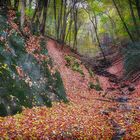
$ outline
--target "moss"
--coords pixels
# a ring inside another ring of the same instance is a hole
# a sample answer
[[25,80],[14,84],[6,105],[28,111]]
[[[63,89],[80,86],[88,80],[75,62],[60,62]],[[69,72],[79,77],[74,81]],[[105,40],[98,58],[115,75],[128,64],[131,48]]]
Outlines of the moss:
[[103,90],[100,84],[98,79],[96,79],[96,83],[94,84],[93,82],[89,82],[89,88],[92,89],[96,89],[94,90],[99,91]]
[[96,76],[95,75],[91,68],[89,68],[88,71],[90,76],[92,77]]
[[70,67],[72,70],[77,72],[81,74],[81,75],[85,75],[84,74],[79,62],[78,61],[75,57],[68,55],[66,55],[65,58],[66,62],[66,66]]
[[4,104],[2,103],[0,103],[0,116],[4,116],[8,115],[7,112],[7,111]]
[[57,71],[56,72],[54,75],[55,79],[55,88],[56,90],[55,91],[59,98],[63,100],[64,102],[68,102],[67,97],[66,99],[66,94],[63,83],[60,73]]
[[46,47],[46,40],[43,38],[41,38],[40,41],[41,53],[45,55],[48,55],[48,51]]
[[140,69],[140,61],[139,63],[140,59],[140,42],[138,42],[134,44],[133,43],[129,44],[128,45],[124,50],[123,48],[124,58],[124,62],[125,74],[130,76],[131,75],[134,73],[139,71]]
[[[46,48],[46,41],[42,38],[41,37],[40,43],[41,51],[38,51],[37,54],[42,54],[47,55],[48,59],[38,62],[36,58],[35,58],[33,54],[28,54],[25,47],[26,39],[17,32],[15,30],[11,30],[11,34],[5,38],[4,42],[0,42],[0,108],[1,111],[0,116],[2,116],[11,115],[21,111],[23,106],[24,107],[29,107],[45,105],[49,107],[53,106],[52,105],[52,99],[50,94],[57,95],[53,98],[60,101],[68,102],[67,101],[65,90],[63,83],[60,73],[57,71],[52,72],[51,70],[54,67],[52,59],[49,57],[48,52]],[[4,26],[4,27],[0,29],[0,33],[6,32],[2,30],[4,29],[9,29],[7,28],[9,27],[4,24],[0,24],[0,26]],[[7,19],[5,17],[2,23],[6,23]],[[5,45],[8,49],[9,50],[5,50]],[[1,23],[1,19],[0,18],[0,23]],[[2,99],[3,103],[1,103]],[[7,109],[8,106],[8,111]]]

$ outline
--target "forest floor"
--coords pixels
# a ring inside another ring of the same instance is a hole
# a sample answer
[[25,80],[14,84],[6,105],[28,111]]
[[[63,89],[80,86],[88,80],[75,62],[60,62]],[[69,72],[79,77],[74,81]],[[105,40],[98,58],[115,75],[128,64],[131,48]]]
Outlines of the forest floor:
[[[67,67],[66,68],[66,63],[64,57],[67,55],[72,55],[69,49],[59,50],[60,46],[53,41],[50,40],[47,47],[50,55],[53,59],[55,63],[61,74],[66,90],[69,99],[71,103],[75,103],[75,105],[78,109],[79,113],[82,114],[82,118],[85,118],[84,122],[83,127],[85,127],[88,132],[84,131],[85,137],[89,139],[108,139],[105,137],[110,137],[113,133],[113,139],[122,139],[120,138],[129,139],[140,139],[140,119],[139,121],[140,115],[140,85],[139,80],[135,85],[135,91],[129,93],[127,89],[131,84],[129,81],[128,87],[121,87],[120,91],[116,89],[111,89],[115,83],[109,81],[109,77],[102,76],[96,75],[93,77],[90,76],[88,70],[82,64],[82,68],[84,73],[84,77],[78,73],[73,71]],[[123,66],[121,59],[120,61],[114,62],[112,66],[107,69],[107,72],[114,75],[119,78],[122,76]],[[99,80],[103,91],[90,90],[88,84],[90,81],[95,82],[97,76]],[[96,136],[94,129],[96,130],[98,127],[101,134]],[[74,114],[77,118],[81,119],[79,115],[77,116],[76,109]],[[122,86],[120,82],[117,86]],[[89,123],[86,125],[86,121]],[[98,124],[98,120],[100,123],[102,124]],[[82,122],[79,124],[82,125]]]
[[[0,119],[0,139],[28,139],[51,140],[55,139],[62,140],[80,139],[89,140],[105,140],[109,139],[118,140],[123,138],[127,140],[140,140],[140,84],[137,84],[135,91],[130,94],[122,95],[116,90],[111,90],[106,93],[105,92],[111,85],[107,77],[95,75],[91,77],[88,71],[82,63],[81,65],[84,75],[74,71],[69,67],[66,66],[65,56],[69,55],[73,55],[69,49],[65,48],[61,50],[59,45],[55,42],[50,39],[47,44],[47,47],[49,54],[53,60],[56,68],[58,69],[62,77],[63,81],[69,101],[69,103],[54,102],[53,107],[49,108],[45,107],[35,107],[31,109],[26,109],[20,114],[12,116],[8,116]],[[95,82],[97,76],[104,91],[98,91],[89,88],[89,82]],[[122,66],[120,62],[119,64],[113,63],[115,64],[108,69],[109,72],[115,74],[117,73],[119,69],[118,65]]]
[[[82,69],[83,74],[73,71],[70,67],[66,66],[65,56],[74,55],[68,48],[60,49],[62,47],[54,41],[48,39],[47,47],[49,54],[54,62],[55,66],[59,71],[62,77],[63,81],[66,91],[69,102],[68,103],[58,102],[53,102],[53,107],[49,108],[44,106],[40,107],[35,107],[31,109],[25,109],[22,113],[14,115],[15,116],[0,117],[0,139],[15,139],[22,140],[20,139],[55,140],[70,140],[74,139],[89,140],[105,140],[109,139],[118,140],[123,138],[127,140],[140,140],[140,83],[136,83],[134,91],[128,93],[129,86],[126,88],[122,88],[124,94],[120,93],[122,91],[116,90],[121,84],[115,85],[117,88],[113,90],[111,89],[114,85],[109,81],[109,77],[101,76],[95,74],[92,78],[85,66],[78,60]],[[119,77],[118,74],[121,68],[121,63],[114,63],[107,71]],[[88,87],[90,82],[95,82],[98,77],[101,86],[104,91],[97,91]]]

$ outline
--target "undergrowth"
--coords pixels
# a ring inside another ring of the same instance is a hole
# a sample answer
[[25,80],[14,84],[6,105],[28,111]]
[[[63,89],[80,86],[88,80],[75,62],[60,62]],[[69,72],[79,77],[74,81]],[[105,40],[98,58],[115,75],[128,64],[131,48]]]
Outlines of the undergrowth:
[[138,43],[129,43],[126,48],[123,48],[124,60],[125,75],[129,76],[140,70],[140,42],[136,42]]
[[79,63],[78,61],[75,57],[68,55],[66,55],[65,58],[66,62],[66,66],[70,67],[72,70],[77,72],[81,74],[82,75],[84,75],[83,71],[80,65],[80,61]]
[[101,86],[98,78],[96,78],[96,82],[94,84],[93,82],[89,82],[89,88],[92,89],[96,89],[94,90],[99,91],[103,90]]

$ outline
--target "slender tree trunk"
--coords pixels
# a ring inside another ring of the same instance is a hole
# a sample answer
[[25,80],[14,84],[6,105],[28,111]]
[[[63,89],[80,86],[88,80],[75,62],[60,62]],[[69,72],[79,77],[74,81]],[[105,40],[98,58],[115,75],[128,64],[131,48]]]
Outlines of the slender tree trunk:
[[19,2],[19,0],[14,0],[14,6],[15,10],[18,10]]
[[45,31],[46,20],[47,16],[47,12],[48,0],[44,0],[44,6],[43,13],[43,17],[40,29],[41,34],[44,35]]
[[20,23],[20,27],[22,30],[24,25],[25,19],[25,5],[24,0],[21,0],[21,12]]
[[35,8],[33,16],[31,20],[31,24],[33,24],[35,20],[36,16],[38,16],[38,12],[41,12],[42,8],[42,0],[37,0],[36,8]]
[[98,34],[98,24],[97,23],[96,14],[94,10],[93,13],[94,17],[91,17],[89,11],[86,10],[86,9],[84,10],[88,13],[89,17],[90,20],[93,25],[93,26],[95,33],[98,45],[103,56],[105,63],[107,61],[105,55],[104,50],[102,48]]
[[54,4],[53,2],[54,6],[53,4],[54,8],[54,14],[55,26],[55,34],[57,37],[57,25],[56,12],[56,0],[54,0]]
[[62,32],[61,35],[62,33],[61,37],[64,44],[65,41],[65,37],[67,24],[67,19],[66,14],[67,4],[67,0],[65,0],[64,3],[64,11],[63,22]]
[[140,21],[140,1],[139,0],[135,0],[136,4],[137,11],[139,19]]
[[7,5],[7,0],[0,0],[0,6],[2,6],[6,7],[7,6],[6,3]]
[[129,6],[130,7],[130,11],[133,21],[135,27],[135,31],[137,35],[138,39],[140,34],[139,32],[139,29],[136,19],[133,9],[132,3],[131,0],[128,0]]
[[57,30],[58,34],[57,32],[58,36],[57,39],[60,39],[61,41],[61,37],[62,23],[62,19],[63,5],[63,0],[61,0],[61,5],[60,10],[58,16],[58,29]]
[[78,12],[76,8],[74,8],[74,30],[75,28],[74,34],[74,38],[73,47],[74,49],[77,45],[77,35],[78,31],[77,22],[77,16]]
[[67,34],[65,39],[67,40],[69,34],[70,37],[71,29],[73,21],[72,17],[73,17],[72,13],[70,13],[70,20],[68,30]]
[[31,10],[32,6],[32,0],[29,0],[29,12]]
[[126,24],[121,14],[115,1],[116,0],[112,0],[115,7],[122,22],[124,27],[126,30],[126,31],[128,34],[132,42],[135,42]]
[[7,0],[7,3],[8,7],[12,7],[11,2],[11,0]]
[[94,11],[94,16],[95,24],[93,20],[90,21],[94,24],[93,25],[95,32],[96,37],[98,44],[99,47],[103,56],[103,57],[106,62],[106,59],[104,51],[102,48],[98,34],[98,29],[97,24],[98,26],[97,22],[96,15]]

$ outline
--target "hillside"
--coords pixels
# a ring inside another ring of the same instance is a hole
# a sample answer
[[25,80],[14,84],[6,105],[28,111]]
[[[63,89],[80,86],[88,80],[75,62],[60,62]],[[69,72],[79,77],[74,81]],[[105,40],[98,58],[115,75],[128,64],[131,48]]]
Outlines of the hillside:
[[139,28],[138,30],[140,15],[137,0],[132,3],[132,1],[111,1],[85,0],[81,1],[77,0],[68,1],[28,0],[23,1],[13,0],[0,1],[0,140],[123,140],[140,140],[140,82],[139,43]]

